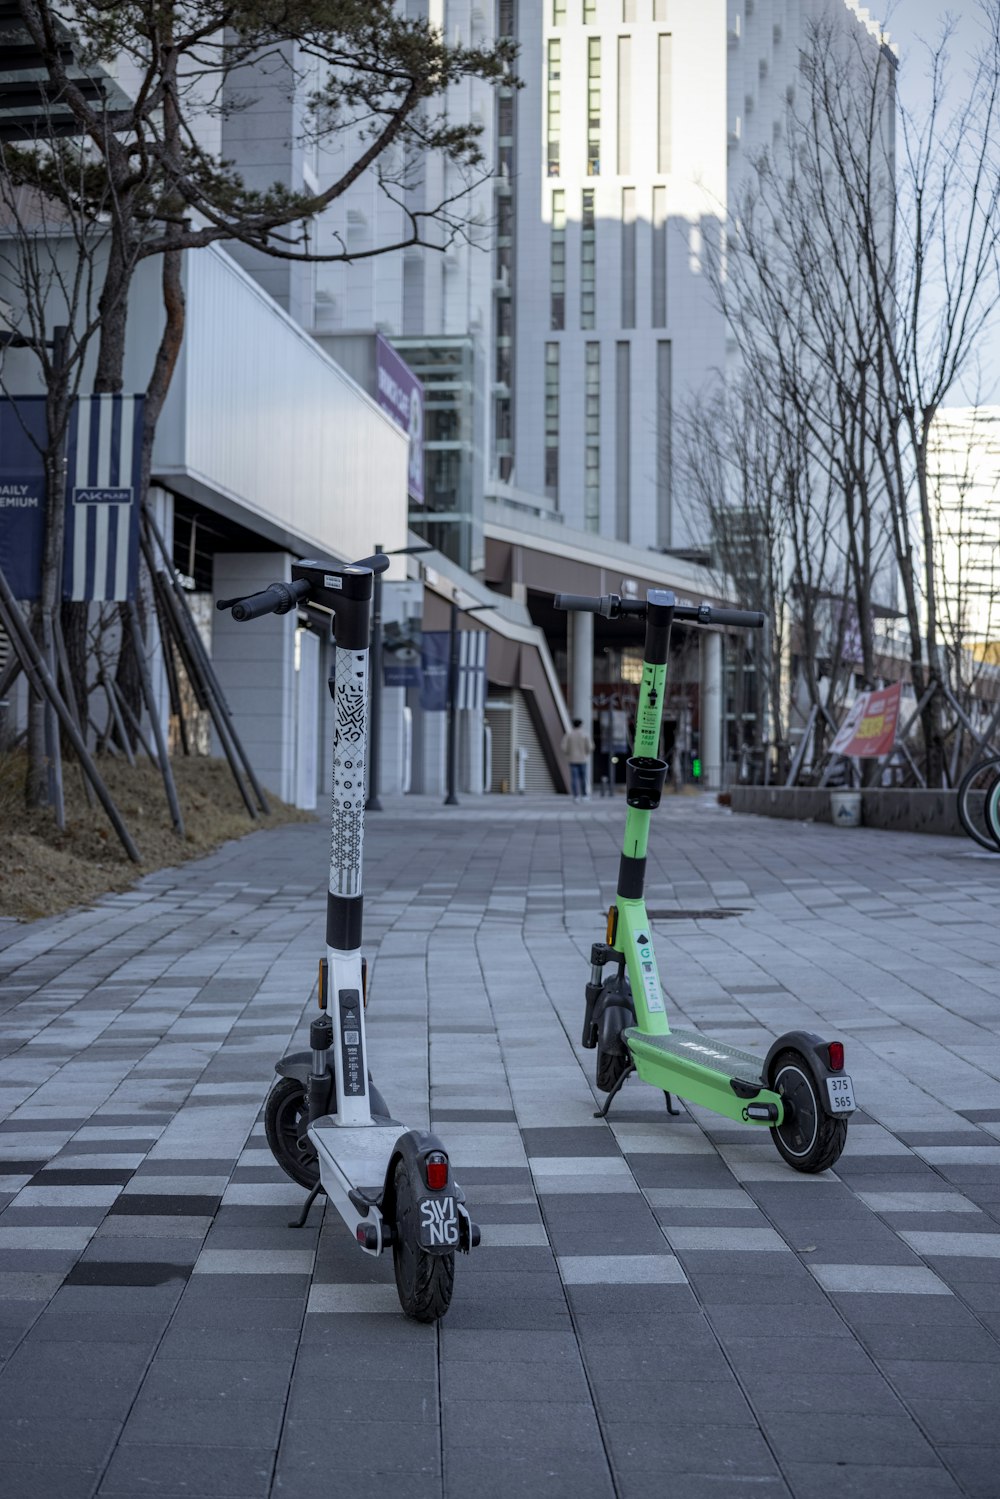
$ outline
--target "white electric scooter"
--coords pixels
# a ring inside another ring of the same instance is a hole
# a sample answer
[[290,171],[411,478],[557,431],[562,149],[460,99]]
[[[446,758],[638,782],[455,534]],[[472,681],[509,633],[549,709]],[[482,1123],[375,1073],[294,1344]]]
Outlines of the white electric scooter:
[[334,668],[329,682],[334,699],[332,840],[326,928],[326,956],[319,964],[319,1015],[310,1026],[310,1050],[289,1054],[276,1064],[277,1077],[265,1104],[267,1142],[283,1171],[310,1192],[296,1226],[302,1226],[317,1195],[322,1191],[344,1219],[361,1249],[374,1257],[391,1247],[400,1303],[407,1316],[430,1323],[446,1313],[452,1294],[456,1251],[467,1253],[480,1242],[479,1229],[471,1220],[443,1144],[433,1132],[409,1129],[392,1119],[368,1072],[365,1034],[366,964],[361,952],[363,895],[361,879],[366,785],[370,620],[374,573],[388,568],[389,558],[381,554],[350,565],[311,560],[294,563],[291,583],[280,582],[246,598],[217,602],[238,621],[287,612],[306,600],[334,614]]

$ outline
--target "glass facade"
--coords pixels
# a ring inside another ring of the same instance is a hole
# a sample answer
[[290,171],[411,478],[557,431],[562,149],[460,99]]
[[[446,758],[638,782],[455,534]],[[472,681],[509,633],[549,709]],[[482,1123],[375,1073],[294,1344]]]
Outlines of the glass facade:
[[584,189],[582,195],[581,236],[581,290],[580,327],[588,330],[595,326],[596,227],[595,218],[595,195],[593,189]]
[[587,176],[595,176],[600,174],[601,147],[600,143],[601,127],[601,41],[599,37],[589,37],[587,44],[588,70],[587,95]]
[[416,533],[467,571],[475,571],[483,565],[483,458],[480,435],[482,428],[481,392],[483,387],[480,350],[477,340],[464,336],[423,339],[403,337],[392,341],[424,387],[424,475],[425,505],[410,508],[409,525]]
[[600,345],[596,342],[588,342],[585,346],[585,384],[584,388],[585,444],[584,501],[584,524],[587,531],[597,532],[600,528]]
[[561,78],[562,44],[561,39],[549,39],[547,51],[547,170],[549,176],[558,176],[560,172],[561,103]]
[[551,238],[550,253],[550,328],[557,331],[565,328],[565,302],[566,236],[565,191],[556,189],[552,194]]
[[559,484],[559,407],[560,397],[559,382],[560,376],[558,343],[550,342],[545,345],[545,374],[544,379],[545,401],[545,436],[544,483],[546,497],[558,502]]

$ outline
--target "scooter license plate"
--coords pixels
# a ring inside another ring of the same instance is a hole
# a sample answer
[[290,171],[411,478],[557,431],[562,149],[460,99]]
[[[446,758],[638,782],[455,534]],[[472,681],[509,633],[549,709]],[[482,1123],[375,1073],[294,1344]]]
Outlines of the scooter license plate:
[[851,1077],[845,1074],[834,1076],[828,1076],[825,1080],[831,1110],[837,1114],[845,1114],[855,1111],[856,1105]]

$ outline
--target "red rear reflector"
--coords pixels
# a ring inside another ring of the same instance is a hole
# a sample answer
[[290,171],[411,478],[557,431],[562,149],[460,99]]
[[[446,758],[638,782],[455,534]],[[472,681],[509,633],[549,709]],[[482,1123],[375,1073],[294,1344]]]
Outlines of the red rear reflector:
[[441,1154],[435,1154],[428,1157],[425,1164],[425,1172],[427,1185],[430,1190],[440,1190],[447,1186],[448,1178],[448,1158]]
[[832,1042],[827,1045],[830,1069],[834,1071],[839,1071],[843,1070],[845,1057],[844,1046],[842,1042]]
[[368,1228],[367,1224],[361,1223],[356,1228],[356,1237],[358,1242],[363,1246],[367,1244]]

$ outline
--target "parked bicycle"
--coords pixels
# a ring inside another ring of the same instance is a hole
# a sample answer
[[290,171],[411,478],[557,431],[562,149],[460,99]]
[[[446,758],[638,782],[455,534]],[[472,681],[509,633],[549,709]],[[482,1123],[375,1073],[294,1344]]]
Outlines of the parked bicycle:
[[1000,852],[1000,754],[975,763],[966,772],[958,788],[958,814],[963,827],[970,837],[981,846],[993,852]]

